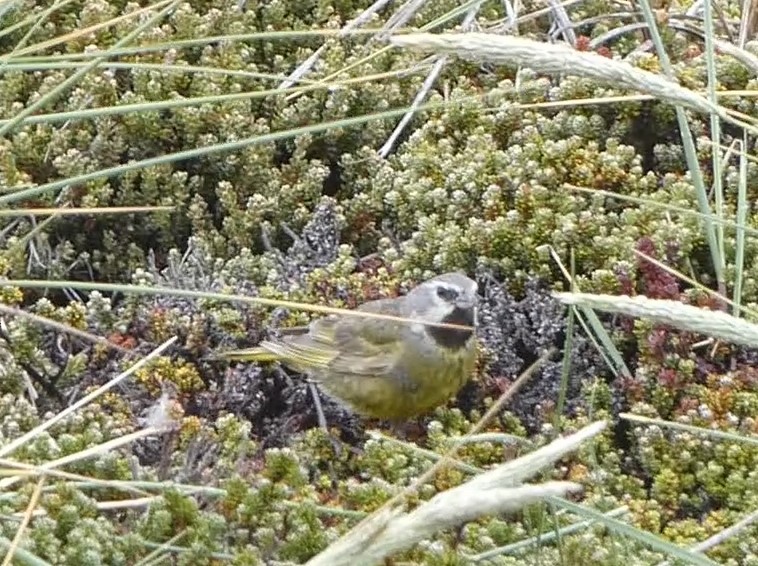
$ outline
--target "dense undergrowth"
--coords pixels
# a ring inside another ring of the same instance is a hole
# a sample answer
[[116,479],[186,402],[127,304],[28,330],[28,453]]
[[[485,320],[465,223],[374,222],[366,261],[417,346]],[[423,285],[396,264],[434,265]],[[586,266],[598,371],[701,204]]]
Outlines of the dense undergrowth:
[[[167,205],[171,210],[122,214],[0,218],[0,275],[10,279],[92,280],[230,293],[351,308],[367,300],[395,296],[432,274],[462,268],[478,278],[483,296],[480,315],[481,350],[477,374],[451,405],[419,420],[417,445],[444,452],[539,354],[564,344],[568,316],[549,291],[569,287],[554,257],[574,260],[575,282],[584,292],[638,294],[719,308],[720,302],[634,255],[639,250],[707,285],[715,286],[713,266],[697,211],[697,195],[685,161],[673,106],[646,98],[567,106],[543,104],[629,94],[576,76],[557,77],[449,59],[427,98],[436,107],[417,113],[386,160],[378,155],[398,116],[253,142],[242,148],[163,162],[81,182],[75,177],[120,165],[202,147],[408,106],[424,80],[424,72],[390,73],[414,67],[418,56],[388,48],[363,38],[277,37],[182,41],[259,32],[336,29],[368,7],[366,2],[245,2],[179,3],[173,12],[140,35],[134,46],[161,45],[155,49],[126,49],[0,138],[0,188],[3,193],[73,178],[14,207],[99,207]],[[141,356],[174,335],[178,342],[122,385],[12,452],[13,459],[39,465],[138,430],[147,412],[168,389],[181,410],[179,430],[65,467],[84,478],[48,478],[21,547],[53,564],[137,564],[157,548],[182,564],[280,564],[305,562],[426,469],[428,459],[406,445],[366,437],[367,423],[325,398],[326,418],[346,447],[338,452],[317,425],[313,403],[303,381],[267,366],[226,364],[212,359],[214,350],[254,344],[273,327],[307,323],[306,312],[159,295],[45,292],[5,286],[0,302],[100,336]],[[554,355],[488,429],[523,439],[468,445],[457,458],[484,469],[545,443],[560,429],[568,432],[600,417],[616,423],[592,446],[545,475],[584,484],[583,504],[607,511],[625,505],[628,522],[685,547],[704,540],[758,509],[758,449],[752,444],[627,423],[616,418],[621,411],[754,436],[758,433],[756,350],[728,345],[702,346],[700,336],[629,319],[606,319],[605,323],[632,374],[615,376],[593,343],[578,330],[572,342],[570,380],[561,386],[562,358]],[[133,357],[6,312],[0,330],[0,447],[134,363]],[[0,117],[6,121],[67,78],[94,47],[107,48],[137,25],[129,20],[3,60],[0,78]],[[551,516],[541,507],[520,514],[483,519],[417,547],[397,563],[465,564],[470,556],[573,522],[568,515]],[[559,546],[538,546],[491,559],[494,564],[654,564],[666,557],[600,527],[562,538]],[[134,2],[69,2],[32,29],[21,22],[49,6],[22,1],[3,14],[0,53],[57,38],[139,8]],[[707,85],[701,42],[666,28],[664,41],[681,84],[696,91]],[[726,287],[741,273],[742,305],[758,305],[758,246],[754,237],[745,239],[744,268],[735,266],[736,231],[724,228]],[[306,80],[331,77],[334,87],[297,92],[267,92],[324,42],[328,46]],[[35,487],[31,481],[0,492],[0,536],[12,540]],[[708,556],[721,564],[758,564],[758,531],[753,527],[715,547]],[[715,57],[720,90],[755,90],[755,79],[743,64],[721,53]],[[87,479],[132,481],[136,489],[163,495],[146,509],[105,510],[98,503],[137,496]],[[658,72],[658,58],[636,51],[643,36],[631,34],[597,51]],[[688,114],[706,184],[713,183],[709,118]],[[740,178],[736,159],[724,165],[724,217],[734,218]],[[422,489],[422,500],[467,478],[453,468]],[[575,22],[607,14],[607,3],[584,2],[568,11]],[[420,25],[456,7],[452,2],[429,2],[408,25]],[[598,37],[616,24],[603,18],[579,28],[583,37]],[[753,97],[723,97],[724,106],[755,115]],[[479,10],[483,20],[501,18],[498,2],[485,2]],[[753,201],[758,172],[752,161],[747,168],[748,200]],[[537,17],[519,31],[539,37],[547,22]],[[143,105],[126,112],[86,112],[128,104]],[[726,130],[724,146],[742,134]],[[569,400],[564,407],[557,403],[562,386]],[[219,97],[163,106],[195,97]],[[745,224],[757,227],[754,209]]]

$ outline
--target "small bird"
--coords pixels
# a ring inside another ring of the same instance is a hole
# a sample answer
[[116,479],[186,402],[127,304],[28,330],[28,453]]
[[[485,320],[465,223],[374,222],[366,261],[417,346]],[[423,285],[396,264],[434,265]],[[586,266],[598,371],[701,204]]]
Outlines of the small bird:
[[[355,316],[331,315],[315,320],[295,334],[285,335],[278,339],[264,341],[256,348],[220,353],[223,359],[241,361],[279,361],[295,371],[306,374],[327,393],[362,415],[397,422],[423,413],[443,403],[457,393],[473,372],[476,361],[476,334],[477,283],[461,273],[452,272],[435,277],[420,284],[404,296],[367,302],[358,307],[357,311],[387,315],[410,320],[403,321]],[[455,325],[462,328],[428,325],[423,322]]]

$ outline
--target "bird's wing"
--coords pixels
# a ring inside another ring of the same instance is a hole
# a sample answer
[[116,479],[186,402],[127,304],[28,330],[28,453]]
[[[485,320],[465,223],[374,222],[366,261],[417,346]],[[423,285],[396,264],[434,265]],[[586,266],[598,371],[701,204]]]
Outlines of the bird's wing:
[[[389,373],[396,365],[408,334],[409,324],[391,320],[356,316],[347,316],[337,319],[333,331],[333,342],[339,354],[331,361],[329,369],[333,371],[370,376],[379,376]],[[398,317],[403,317],[402,307],[404,298],[378,300],[363,304],[356,310],[371,313],[378,313]]]
[[262,341],[260,347],[274,354],[293,368],[302,372],[315,371],[326,369],[331,361],[338,353],[334,343],[333,332],[334,321],[329,317],[311,322],[308,333],[285,334],[279,339]]
[[[311,322],[307,333],[298,335],[284,335],[280,340],[262,342],[262,347],[290,363],[296,369],[303,371],[313,370],[376,376],[386,373],[394,366],[400,353],[407,324],[367,317],[331,315]],[[383,299],[363,304],[357,310],[365,312],[375,312],[401,317],[401,299]]]

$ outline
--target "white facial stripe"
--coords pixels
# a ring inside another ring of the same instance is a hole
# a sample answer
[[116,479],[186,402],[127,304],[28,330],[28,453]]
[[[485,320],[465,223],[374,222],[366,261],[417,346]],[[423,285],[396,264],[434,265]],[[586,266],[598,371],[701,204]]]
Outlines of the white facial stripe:
[[454,306],[447,302],[443,300],[438,298],[436,302],[427,310],[426,315],[429,319],[435,320],[439,319],[440,320],[450,313],[454,308]]

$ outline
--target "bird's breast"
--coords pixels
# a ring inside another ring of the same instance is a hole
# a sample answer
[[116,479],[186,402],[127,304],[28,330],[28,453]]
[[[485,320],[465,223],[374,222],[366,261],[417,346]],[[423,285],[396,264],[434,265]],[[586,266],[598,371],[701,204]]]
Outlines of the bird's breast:
[[475,323],[475,308],[464,309],[454,308],[441,322],[448,324],[452,324],[471,327],[471,329],[461,329],[438,326],[427,325],[426,331],[438,346],[449,349],[456,350],[466,347],[474,332],[473,327]]

